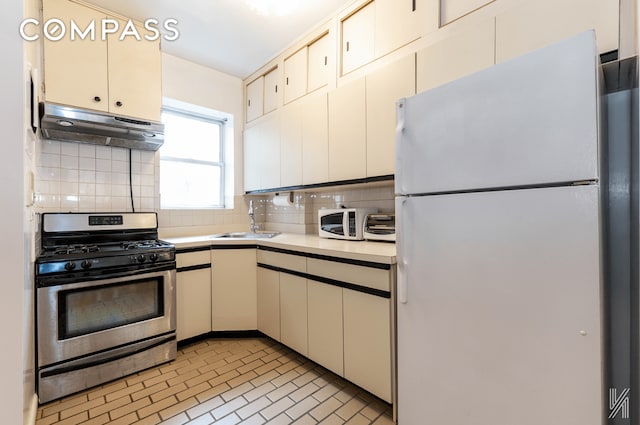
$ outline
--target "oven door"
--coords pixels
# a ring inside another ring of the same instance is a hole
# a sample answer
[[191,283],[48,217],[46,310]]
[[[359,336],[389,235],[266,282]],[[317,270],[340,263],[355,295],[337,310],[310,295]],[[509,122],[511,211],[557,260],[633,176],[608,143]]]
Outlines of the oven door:
[[121,348],[175,332],[176,326],[175,299],[175,268],[151,271],[140,270],[116,277],[105,277],[100,279],[54,285],[51,281],[37,286],[37,316],[38,364],[40,368],[49,365],[70,360],[76,361],[84,357],[116,348]]

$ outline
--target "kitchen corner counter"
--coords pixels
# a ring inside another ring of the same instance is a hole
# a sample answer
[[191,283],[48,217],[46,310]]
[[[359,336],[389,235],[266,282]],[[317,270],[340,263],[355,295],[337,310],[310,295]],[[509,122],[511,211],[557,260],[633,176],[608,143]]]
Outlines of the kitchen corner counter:
[[281,234],[269,239],[221,239],[213,238],[209,235],[171,238],[162,239],[173,244],[179,249],[209,246],[254,245],[296,251],[313,254],[331,256],[356,260],[388,264],[396,264],[396,244],[385,242],[352,241],[329,239],[323,238],[313,235],[289,234]]

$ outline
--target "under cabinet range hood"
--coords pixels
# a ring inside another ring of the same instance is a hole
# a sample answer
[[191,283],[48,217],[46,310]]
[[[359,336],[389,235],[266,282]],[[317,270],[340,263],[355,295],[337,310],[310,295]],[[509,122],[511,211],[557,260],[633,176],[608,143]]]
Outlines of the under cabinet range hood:
[[164,124],[157,122],[139,120],[102,112],[50,103],[40,103],[41,129],[44,138],[64,141],[70,141],[133,149],[157,151],[164,142]]

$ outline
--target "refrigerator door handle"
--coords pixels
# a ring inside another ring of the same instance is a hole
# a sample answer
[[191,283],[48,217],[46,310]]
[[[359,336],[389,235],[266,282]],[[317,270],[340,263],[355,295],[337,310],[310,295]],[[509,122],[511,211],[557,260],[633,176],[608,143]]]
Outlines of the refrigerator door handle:
[[408,300],[408,277],[406,271],[407,271],[408,261],[404,253],[404,245],[406,242],[404,239],[404,231],[402,230],[406,217],[407,210],[406,206],[407,202],[407,197],[396,197],[396,211],[401,212],[396,221],[396,239],[397,261],[397,288],[398,302],[402,304],[407,304]]
[[408,304],[408,281],[407,276],[405,271],[408,264],[405,260],[398,261],[397,276],[398,281],[397,283],[398,295],[398,299],[401,304]]

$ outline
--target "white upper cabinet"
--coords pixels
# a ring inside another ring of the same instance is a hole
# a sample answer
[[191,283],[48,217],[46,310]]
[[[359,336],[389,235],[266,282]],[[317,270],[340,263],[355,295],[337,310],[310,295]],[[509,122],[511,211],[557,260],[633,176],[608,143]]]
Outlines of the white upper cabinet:
[[284,60],[284,104],[288,103],[306,94],[307,86],[307,48],[306,46]]
[[425,12],[423,2],[416,0],[375,0],[375,56],[379,57],[388,53],[406,44],[419,38],[422,27],[421,15]]
[[[154,43],[130,37],[120,41],[117,34],[110,34],[108,40],[109,104],[109,111],[123,115],[146,118],[159,122],[162,102],[161,79],[161,56],[159,43]],[[122,29],[126,21],[118,20]],[[144,34],[144,29],[138,28],[139,33]]]
[[417,93],[421,92],[488,67],[494,64],[495,50],[495,19],[492,18],[432,45],[417,52]]
[[366,176],[366,113],[365,90],[365,79],[361,78],[342,86],[329,93],[329,181],[336,181],[362,178]]
[[480,8],[496,0],[440,0],[440,24],[443,26],[455,20]]
[[[161,57],[159,41],[149,41],[142,37],[146,32],[143,28],[135,27],[142,39],[136,39],[133,35],[129,35],[120,40],[121,34],[127,22],[117,19],[120,30],[103,41],[97,31],[93,41],[89,36],[84,40],[78,37],[72,41],[69,33],[59,41],[44,40],[44,63],[45,97],[47,101],[86,108],[155,121],[160,121],[162,91],[161,86]],[[91,8],[65,0],[46,0],[43,7],[43,16],[45,20],[62,17],[74,21],[81,28],[86,28],[90,22],[102,22],[104,18],[116,19]]]
[[266,114],[276,109],[281,103],[281,93],[282,91],[280,86],[281,78],[281,74],[280,69],[277,67],[264,75],[264,102],[263,100],[264,109],[263,113]]
[[281,145],[280,152],[280,186],[284,187],[291,186],[296,186],[302,184],[302,113],[300,101],[286,105],[282,108],[280,141]]
[[244,136],[244,185],[245,191],[249,191],[280,187],[280,114],[278,110],[276,112],[257,120],[256,123],[245,129]]
[[307,49],[308,62],[307,87],[307,92],[311,92],[328,84],[330,72],[330,64],[334,63],[330,57],[331,47],[330,45],[329,34],[327,33],[309,45]]
[[586,0],[564,0],[560,2],[551,0],[541,0],[530,3],[523,3],[518,7],[514,7],[496,17],[496,62],[501,62],[590,29],[595,29],[598,51],[604,53],[618,49],[619,5],[618,1]]
[[367,160],[367,177],[389,175],[394,173],[395,152],[396,102],[401,98],[415,95],[415,54],[412,54],[366,76],[367,136],[366,156]]
[[328,102],[326,93],[317,93],[309,96],[303,100],[302,115],[302,180],[304,185],[328,182],[329,158],[328,113]]
[[376,14],[375,12],[376,2],[372,1],[343,20],[341,24],[342,43],[341,41],[342,65],[342,76],[362,66],[373,60],[375,56],[375,22]]
[[262,115],[263,111],[264,82],[264,76],[261,76],[246,86],[246,121],[249,122]]

